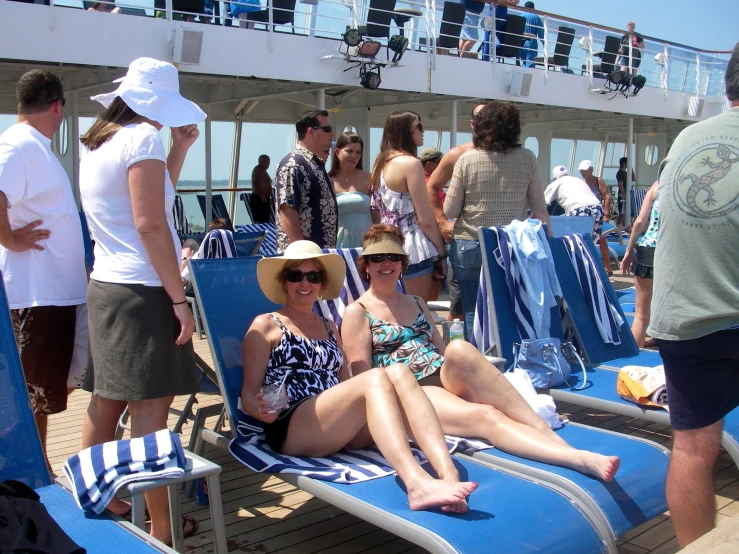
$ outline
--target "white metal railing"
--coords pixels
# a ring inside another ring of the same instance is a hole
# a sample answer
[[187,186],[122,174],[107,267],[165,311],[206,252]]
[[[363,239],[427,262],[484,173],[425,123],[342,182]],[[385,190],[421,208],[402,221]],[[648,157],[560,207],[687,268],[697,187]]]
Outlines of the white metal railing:
[[[253,0],[237,0],[232,3],[218,0],[208,0],[209,14],[178,10],[178,0],[102,0],[96,4],[106,5],[125,16],[152,16],[170,20],[183,20],[238,27],[240,23],[273,33],[286,32],[340,41],[347,28],[357,28],[366,24],[373,0],[262,0],[258,7]],[[730,52],[709,52],[644,36],[645,46],[640,51],[640,63],[631,69],[647,78],[645,86],[709,97],[723,95],[723,76]],[[621,39],[624,31],[546,13],[539,12],[543,37],[539,38],[535,68],[578,74],[596,83],[601,76],[597,70],[601,63],[598,54],[603,51],[606,37],[611,36]],[[436,69],[436,56],[440,54],[436,44],[439,38],[444,3],[438,0],[397,0],[387,23],[379,25],[387,27],[387,36],[404,33],[409,41],[409,50],[426,53],[422,58],[430,74]],[[560,26],[574,30],[574,37],[564,64],[551,64],[560,41]],[[83,8],[94,3],[78,0],[46,0],[52,7],[52,26],[54,21],[53,10],[70,7]],[[495,55],[495,32],[488,32],[491,54],[488,59],[493,63],[517,63],[515,58],[500,58]],[[231,4],[253,10],[236,19],[231,12]],[[508,14],[524,15],[533,11],[509,7]],[[639,59],[632,48],[632,66]],[[373,8],[375,14],[389,12]],[[513,37],[521,41],[530,37],[521,36]],[[448,54],[457,55],[453,48]],[[476,53],[479,43],[472,50]],[[402,63],[409,64],[405,57]]]

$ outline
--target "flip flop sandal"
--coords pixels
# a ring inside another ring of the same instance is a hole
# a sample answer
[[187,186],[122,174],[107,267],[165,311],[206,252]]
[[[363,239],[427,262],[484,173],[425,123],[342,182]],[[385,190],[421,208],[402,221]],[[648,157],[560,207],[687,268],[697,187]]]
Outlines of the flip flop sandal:
[[[183,525],[183,537],[187,538],[193,535],[197,532],[199,524],[197,520],[193,517],[188,515],[182,515]],[[172,546],[172,539],[171,537],[167,540],[162,541],[164,544],[170,547]],[[188,522],[191,526],[188,530]]]
[[[114,512],[110,511],[110,513],[126,520],[129,522],[132,522],[132,508],[130,504],[129,505],[128,510],[121,514],[117,514]],[[145,522],[148,523],[151,521],[151,518],[147,507],[145,507]]]

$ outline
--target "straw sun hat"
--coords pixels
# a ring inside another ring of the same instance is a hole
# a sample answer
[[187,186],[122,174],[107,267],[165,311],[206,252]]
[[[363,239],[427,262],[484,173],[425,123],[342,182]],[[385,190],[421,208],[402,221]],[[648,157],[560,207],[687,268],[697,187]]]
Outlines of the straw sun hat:
[[337,254],[324,254],[319,246],[311,241],[301,240],[290,244],[282,256],[261,259],[257,266],[257,276],[260,287],[269,300],[278,304],[286,304],[287,296],[283,284],[278,277],[282,273],[287,262],[295,260],[307,260],[314,259],[319,260],[325,269],[322,299],[332,299],[338,297],[344,284],[346,269],[346,262]]
[[132,61],[125,77],[112,81],[120,83],[119,87],[113,92],[96,95],[90,98],[108,108],[115,98],[119,97],[137,114],[168,127],[180,127],[201,122],[206,119],[206,114],[194,103],[179,94],[178,70],[171,64],[150,58],[142,57]]

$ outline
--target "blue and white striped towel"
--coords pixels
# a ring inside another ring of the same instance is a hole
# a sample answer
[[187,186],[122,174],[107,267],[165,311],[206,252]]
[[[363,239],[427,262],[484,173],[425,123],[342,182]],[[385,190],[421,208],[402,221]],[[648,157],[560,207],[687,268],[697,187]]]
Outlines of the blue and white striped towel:
[[[396,473],[376,446],[358,450],[343,450],[329,457],[320,458],[298,457],[275,453],[266,445],[263,429],[263,423],[243,412],[239,399],[238,420],[236,424],[236,437],[231,441],[229,448],[233,456],[254,471],[269,473],[288,473],[301,475],[315,479],[345,484],[357,483],[387,476]],[[445,436],[450,453],[467,450],[479,450],[492,447],[489,442]],[[422,451],[412,445],[411,450],[417,461],[422,464],[427,461]]]
[[62,467],[71,484],[77,504],[81,509],[99,514],[104,511],[107,505],[119,489],[129,483],[157,479],[178,478],[183,475],[186,461],[179,435],[172,434],[167,428],[140,438],[108,442],[85,449],[68,459]]
[[259,250],[258,254],[265,257],[277,256],[277,247],[276,232],[274,223],[263,223],[261,224],[256,224],[240,225],[236,227],[237,232],[264,232],[265,234],[264,238]]
[[623,325],[624,321],[617,308],[611,301],[607,294],[599,273],[596,268],[600,266],[600,260],[595,261],[580,234],[573,234],[563,237],[563,243],[573,266],[586,302],[592,311],[599,333],[604,343],[617,345],[621,344],[619,329]]
[[200,259],[228,258],[237,257],[237,253],[232,231],[221,229],[215,229],[208,232],[205,236],[200,248]]
[[488,295],[487,288],[487,281],[485,277],[485,271],[481,271],[476,304],[475,314],[473,324],[473,332],[470,338],[470,343],[485,355],[491,355],[495,353],[495,349],[496,343],[491,322],[493,310],[491,304],[493,301],[492,295]]

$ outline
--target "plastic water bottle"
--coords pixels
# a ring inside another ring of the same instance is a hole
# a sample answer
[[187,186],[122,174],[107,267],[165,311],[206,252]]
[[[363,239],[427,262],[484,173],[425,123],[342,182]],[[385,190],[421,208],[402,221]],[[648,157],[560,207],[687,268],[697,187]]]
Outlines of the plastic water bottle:
[[449,337],[450,335],[450,341],[457,340],[464,340],[464,323],[459,320],[461,319],[455,318],[450,328]]

